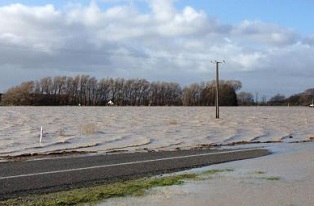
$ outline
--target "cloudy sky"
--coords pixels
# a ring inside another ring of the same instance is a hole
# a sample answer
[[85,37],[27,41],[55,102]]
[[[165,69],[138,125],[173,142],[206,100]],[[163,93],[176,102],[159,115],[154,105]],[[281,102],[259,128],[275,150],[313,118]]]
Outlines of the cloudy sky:
[[53,1],[43,0],[0,0],[0,92],[5,92],[8,88],[29,80],[37,80],[47,76],[73,76],[79,74],[88,74],[99,79],[108,77],[117,78],[144,78],[150,81],[172,81],[180,83],[182,86],[197,82],[214,80],[215,76],[215,66],[210,60],[225,60],[226,64],[220,64],[220,78],[227,80],[240,80],[243,84],[242,91],[256,93],[269,98],[278,93],[288,96],[314,87],[314,1],[310,0],[175,0],[57,0]]

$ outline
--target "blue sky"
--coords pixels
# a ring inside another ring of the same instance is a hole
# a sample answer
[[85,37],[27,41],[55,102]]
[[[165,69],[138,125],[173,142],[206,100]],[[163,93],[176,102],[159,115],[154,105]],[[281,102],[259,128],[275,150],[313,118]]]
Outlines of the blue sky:
[[193,5],[198,9],[203,9],[207,12],[209,16],[217,17],[223,22],[232,23],[236,23],[240,22],[244,20],[258,20],[266,22],[270,22],[280,24],[291,28],[292,29],[300,31],[301,33],[308,34],[313,32],[314,28],[314,24],[312,23],[313,15],[314,1],[310,0],[302,0],[298,1],[292,0],[213,0],[209,1],[203,0],[198,1],[188,0],[184,1],[184,3],[188,4]]
[[314,1],[308,0],[198,0],[100,0],[89,1],[69,0],[46,1],[8,0],[0,2],[0,70],[2,74],[0,78],[0,92],[27,80],[36,80],[46,76],[88,74],[99,79],[107,77],[144,78],[150,81],[174,81],[185,85],[196,82],[214,80],[214,67],[209,62],[216,59],[224,59],[227,63],[221,67],[221,75],[223,79],[236,79],[242,81],[243,85],[242,91],[259,92],[259,97],[264,95],[269,98],[279,92],[288,96],[314,87],[313,65],[314,45],[314,34],[313,13]]

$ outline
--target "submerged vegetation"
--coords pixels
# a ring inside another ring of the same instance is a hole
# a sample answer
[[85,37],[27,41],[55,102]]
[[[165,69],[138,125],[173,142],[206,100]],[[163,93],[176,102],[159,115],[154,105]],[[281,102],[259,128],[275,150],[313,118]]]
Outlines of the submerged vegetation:
[[258,175],[262,175],[267,173],[263,171],[254,171],[249,174]]
[[[213,169],[204,171],[200,173],[185,173],[181,174],[158,177],[145,178],[120,182],[109,184],[69,190],[70,191],[65,191],[39,195],[34,195],[1,201],[0,205],[7,206],[21,205],[30,206],[57,206],[80,205],[92,205],[110,198],[132,196],[142,196],[146,194],[146,191],[154,187],[159,187],[177,185],[181,185],[187,180],[203,181],[201,180],[211,179],[214,175],[229,172],[233,172],[235,169]],[[261,178],[270,181],[278,181],[282,178],[272,176],[268,177],[266,176]],[[249,174],[263,175],[267,172],[259,171],[254,171]]]
[[271,181],[277,181],[281,180],[281,178],[277,176],[265,176],[266,174],[266,172],[262,171],[252,171],[254,172],[250,172],[249,174],[254,175],[258,175],[258,179],[266,180]]
[[263,178],[263,179],[271,181],[278,181],[282,178],[278,177],[267,177]]
[[220,169],[211,169],[213,170],[208,170],[201,173],[203,175],[213,175],[218,173],[227,172],[231,172],[235,170],[231,169],[222,169],[224,170]]

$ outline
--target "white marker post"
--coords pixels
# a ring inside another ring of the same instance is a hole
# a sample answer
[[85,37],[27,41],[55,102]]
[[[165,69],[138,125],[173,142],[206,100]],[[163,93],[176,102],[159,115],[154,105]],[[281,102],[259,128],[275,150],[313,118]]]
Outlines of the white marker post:
[[40,138],[39,142],[42,143],[43,131],[43,127],[41,126],[40,134]]

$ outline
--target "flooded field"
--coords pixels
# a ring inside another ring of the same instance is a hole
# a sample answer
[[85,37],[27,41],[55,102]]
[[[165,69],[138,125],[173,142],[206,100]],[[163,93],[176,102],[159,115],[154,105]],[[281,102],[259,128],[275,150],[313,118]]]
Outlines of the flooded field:
[[[306,107],[220,107],[220,119],[215,119],[215,107],[0,107],[0,156],[14,156],[23,154],[56,152],[65,151],[89,151],[94,152],[135,151],[187,149],[207,145],[229,145],[233,143],[243,143],[279,141],[288,142],[306,141],[314,137],[314,109]],[[42,141],[40,142],[41,127],[43,128]]]

